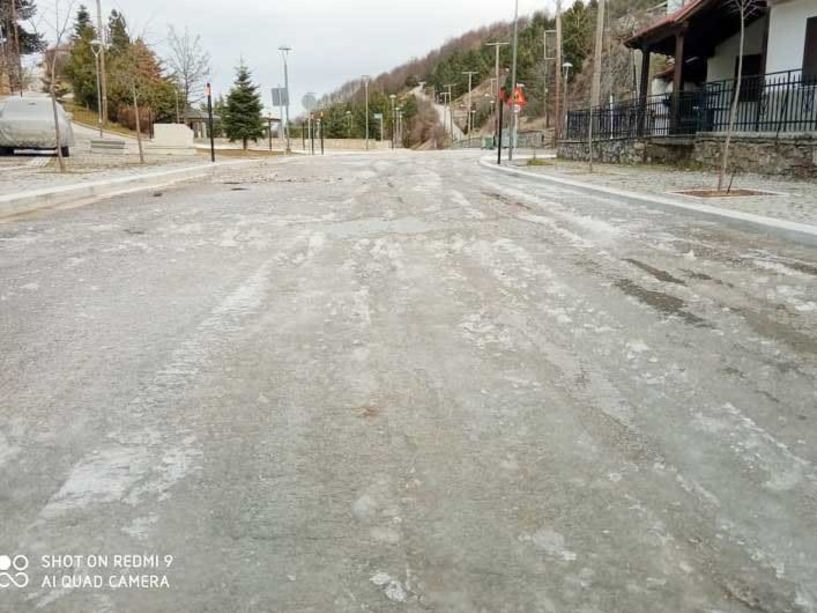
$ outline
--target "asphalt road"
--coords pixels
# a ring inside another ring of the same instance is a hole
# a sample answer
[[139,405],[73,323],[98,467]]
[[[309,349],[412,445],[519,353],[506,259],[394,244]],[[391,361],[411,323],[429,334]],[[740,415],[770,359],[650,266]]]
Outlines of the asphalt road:
[[[105,200],[82,207],[49,211],[0,223],[0,555],[26,555],[28,586],[0,588],[0,611],[90,612],[433,611],[437,612],[817,612],[817,250],[669,212],[619,204],[488,171],[469,153],[391,153],[276,162],[211,182]],[[86,556],[80,569],[53,568],[56,554]]]

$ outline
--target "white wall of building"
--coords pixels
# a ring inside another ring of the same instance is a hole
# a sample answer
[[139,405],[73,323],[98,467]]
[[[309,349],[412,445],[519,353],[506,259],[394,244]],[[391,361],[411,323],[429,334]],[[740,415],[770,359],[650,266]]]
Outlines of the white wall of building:
[[[707,81],[716,81],[734,79],[735,75],[735,67],[740,45],[740,37],[738,33],[724,41],[716,47],[713,57],[708,59],[707,68]],[[765,19],[761,18],[752,23],[746,28],[743,55],[762,54],[765,25]],[[803,48],[801,43],[801,63]],[[804,0],[812,3],[816,0]]]
[[817,17],[817,0],[789,0],[773,4],[771,8],[767,62],[766,73],[790,70],[799,70],[802,66],[805,42],[806,26],[806,20],[811,17]]

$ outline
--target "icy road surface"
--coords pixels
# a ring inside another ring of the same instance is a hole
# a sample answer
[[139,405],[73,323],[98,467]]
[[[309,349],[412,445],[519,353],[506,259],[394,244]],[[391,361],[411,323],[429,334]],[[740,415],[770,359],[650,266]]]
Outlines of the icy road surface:
[[[673,213],[593,198],[481,169],[473,153],[389,153],[276,162],[214,181],[107,200],[0,222],[0,554],[28,556],[28,586],[0,590],[0,610],[80,613],[376,611],[632,613],[681,612],[817,612],[817,250]],[[44,570],[42,555],[135,554],[173,555],[172,564],[130,573],[166,576],[169,586],[61,587],[61,575],[123,574],[123,569]]]

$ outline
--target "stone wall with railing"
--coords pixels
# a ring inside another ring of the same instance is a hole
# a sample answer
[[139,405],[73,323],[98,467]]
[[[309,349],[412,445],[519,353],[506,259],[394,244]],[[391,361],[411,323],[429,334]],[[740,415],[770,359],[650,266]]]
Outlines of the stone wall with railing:
[[[779,134],[737,133],[733,137],[730,152],[730,168],[739,173],[753,173],[801,178],[817,178],[817,133]],[[669,137],[655,137],[643,139],[612,139],[595,141],[594,158],[605,163],[637,164],[644,163],[659,163],[715,170],[719,168],[725,133],[699,133],[693,136],[675,138]],[[558,158],[586,161],[590,155],[587,141],[572,140],[560,142],[557,151]]]

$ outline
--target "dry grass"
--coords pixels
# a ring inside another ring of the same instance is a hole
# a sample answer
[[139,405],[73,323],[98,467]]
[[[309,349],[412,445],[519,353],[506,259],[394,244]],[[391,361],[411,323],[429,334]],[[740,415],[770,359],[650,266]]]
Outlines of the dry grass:
[[[69,102],[62,102],[66,112],[71,113],[75,122],[86,126],[93,129],[98,129],[98,115],[96,111],[93,111]],[[102,127],[106,132],[112,132],[135,138],[136,138],[136,132],[120,125],[109,121]]]

